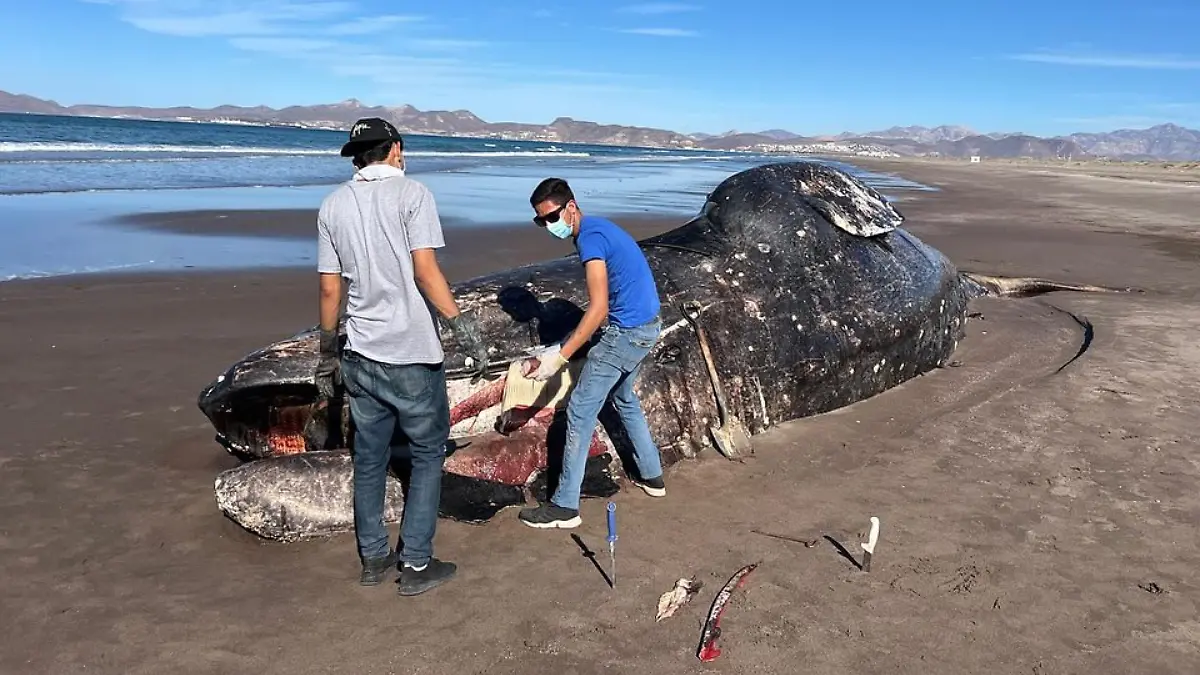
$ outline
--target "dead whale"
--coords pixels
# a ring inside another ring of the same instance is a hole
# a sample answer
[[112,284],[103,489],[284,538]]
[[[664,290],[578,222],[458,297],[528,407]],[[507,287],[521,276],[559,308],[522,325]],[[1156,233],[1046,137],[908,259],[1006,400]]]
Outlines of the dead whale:
[[[1012,280],[962,273],[943,255],[900,227],[904,217],[882,195],[847,173],[816,161],[767,164],[731,175],[713,190],[696,216],[674,230],[641,241],[661,293],[663,329],[636,386],[665,467],[715,448],[734,459],[736,430],[752,436],[782,422],[833,410],[875,395],[947,363],[963,336],[971,297],[1082,289],[1045,280]],[[552,406],[505,409],[502,405],[510,364],[566,337],[582,316],[587,294],[576,255],[464,280],[452,288],[463,310],[474,313],[493,348],[494,379],[474,382],[451,336],[444,336],[452,428],[440,510],[441,516],[470,522],[487,521],[503,508],[545,497],[552,488],[565,423]],[[217,505],[233,520],[264,537],[286,541],[351,529],[352,422],[339,399],[318,407],[312,378],[318,352],[315,327],[256,351],[236,363],[201,392],[198,403],[226,449],[247,461],[216,478]],[[584,496],[615,494],[629,454],[611,410],[606,410],[592,442]],[[399,519],[401,490],[389,491],[389,523]],[[398,480],[402,485],[403,447],[398,448]]]

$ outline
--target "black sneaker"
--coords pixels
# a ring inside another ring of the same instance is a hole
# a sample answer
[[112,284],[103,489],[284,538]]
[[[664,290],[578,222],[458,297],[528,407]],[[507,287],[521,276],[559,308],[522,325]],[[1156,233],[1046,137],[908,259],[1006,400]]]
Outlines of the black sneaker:
[[649,495],[653,497],[665,497],[666,493],[665,484],[662,475],[651,479],[641,479],[630,477],[630,481],[639,487]]
[[406,563],[401,567],[399,583],[399,595],[404,596],[415,596],[430,590],[455,576],[457,567],[454,563],[441,561],[432,557],[423,569],[417,570]]
[[377,585],[382,582],[384,577],[390,569],[395,568],[397,561],[397,553],[393,550],[384,558],[367,559],[362,561],[362,569],[360,579],[360,584],[366,586],[372,586]]
[[523,509],[519,515],[521,522],[535,528],[556,528],[567,529],[574,528],[581,524],[581,520],[578,514],[578,510],[561,507],[549,502],[547,502],[536,507]]

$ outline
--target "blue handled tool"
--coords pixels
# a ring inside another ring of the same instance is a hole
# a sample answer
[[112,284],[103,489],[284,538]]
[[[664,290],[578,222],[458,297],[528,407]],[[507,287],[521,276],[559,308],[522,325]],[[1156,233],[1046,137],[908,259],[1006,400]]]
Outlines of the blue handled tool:
[[606,504],[608,534],[607,538],[610,556],[610,576],[612,588],[615,588],[615,543],[617,539],[616,518],[615,514],[616,504],[610,501]]

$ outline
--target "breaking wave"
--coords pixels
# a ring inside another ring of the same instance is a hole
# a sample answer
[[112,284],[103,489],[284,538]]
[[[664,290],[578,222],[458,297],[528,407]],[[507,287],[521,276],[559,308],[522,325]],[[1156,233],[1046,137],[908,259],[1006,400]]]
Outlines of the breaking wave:
[[154,260],[141,262],[109,265],[83,266],[77,268],[53,271],[43,270],[33,270],[0,276],[0,282],[14,281],[66,276],[80,274],[99,274],[120,272],[150,267],[155,264]]

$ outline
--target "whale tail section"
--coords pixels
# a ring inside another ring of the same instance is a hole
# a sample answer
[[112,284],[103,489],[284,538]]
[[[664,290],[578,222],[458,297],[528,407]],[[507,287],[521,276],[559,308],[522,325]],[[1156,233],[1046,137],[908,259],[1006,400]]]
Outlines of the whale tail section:
[[1118,288],[1084,284],[1073,284],[1035,277],[1020,277],[992,276],[969,272],[960,272],[961,277],[970,289],[973,297],[987,296],[1025,298],[1060,291],[1095,293],[1120,293],[1141,292],[1138,288]]

